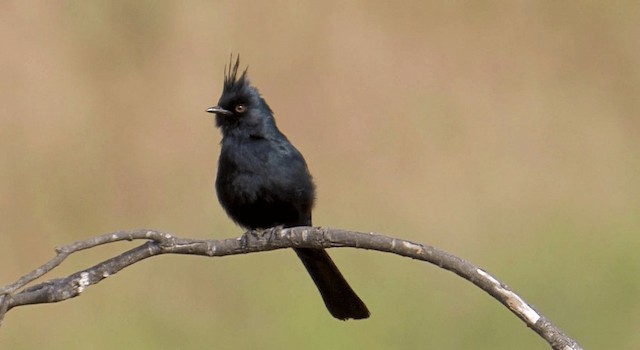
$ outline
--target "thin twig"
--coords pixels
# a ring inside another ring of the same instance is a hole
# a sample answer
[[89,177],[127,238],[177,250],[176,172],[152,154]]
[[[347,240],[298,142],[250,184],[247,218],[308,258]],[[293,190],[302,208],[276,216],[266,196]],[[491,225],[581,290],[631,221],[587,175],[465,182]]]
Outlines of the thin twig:
[[[315,248],[348,247],[381,251],[428,262],[455,273],[479,287],[504,305],[552,346],[553,350],[583,350],[578,343],[566,335],[541,314],[503,283],[482,269],[458,257],[431,246],[411,242],[378,234],[357,232],[338,229],[318,227],[297,227],[284,229],[276,228],[257,233],[249,231],[240,238],[220,240],[202,240],[181,238],[162,231],[144,229],[115,232],[72,243],[56,249],[57,254],[54,258],[11,284],[0,288],[0,323],[6,313],[14,307],[31,304],[60,302],[79,295],[88,287],[95,284],[127,267],[152,256],[164,254],[188,254],[212,257],[241,254],[294,247]],[[25,288],[26,285],[54,269],[72,253],[117,241],[145,240],[146,242],[117,256],[63,278],[53,279]]]

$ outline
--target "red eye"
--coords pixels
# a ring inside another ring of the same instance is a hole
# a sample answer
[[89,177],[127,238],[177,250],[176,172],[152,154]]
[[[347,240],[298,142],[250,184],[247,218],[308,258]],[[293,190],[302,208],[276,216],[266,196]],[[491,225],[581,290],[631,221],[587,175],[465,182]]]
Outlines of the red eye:
[[235,106],[235,111],[238,113],[242,113],[246,111],[246,109],[245,105],[241,104],[239,104]]

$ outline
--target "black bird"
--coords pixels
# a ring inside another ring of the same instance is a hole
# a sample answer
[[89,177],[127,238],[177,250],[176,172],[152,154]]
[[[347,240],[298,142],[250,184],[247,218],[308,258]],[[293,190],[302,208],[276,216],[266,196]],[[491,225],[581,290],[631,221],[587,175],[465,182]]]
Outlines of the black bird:
[[[276,227],[312,226],[311,213],[315,197],[315,186],[303,156],[278,129],[272,111],[255,87],[249,83],[246,69],[238,77],[239,57],[226,68],[222,94],[216,106],[208,108],[207,112],[214,113],[216,125],[222,132],[221,150],[216,185],[219,202],[231,219],[244,228],[252,230]],[[370,314],[366,306],[349,285],[325,250],[296,248],[296,252],[314,281],[331,315],[340,320],[368,318]]]

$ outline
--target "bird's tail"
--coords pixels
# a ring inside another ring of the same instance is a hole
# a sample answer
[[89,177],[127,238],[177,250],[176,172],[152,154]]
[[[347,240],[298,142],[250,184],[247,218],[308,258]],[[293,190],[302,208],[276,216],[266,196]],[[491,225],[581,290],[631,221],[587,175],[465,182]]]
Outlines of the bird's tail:
[[352,319],[364,319],[369,317],[370,313],[363,301],[357,295],[348,284],[328,254],[324,249],[318,249],[296,248],[294,250],[302,261],[308,272],[315,283],[322,297],[327,308],[333,317],[343,320]]

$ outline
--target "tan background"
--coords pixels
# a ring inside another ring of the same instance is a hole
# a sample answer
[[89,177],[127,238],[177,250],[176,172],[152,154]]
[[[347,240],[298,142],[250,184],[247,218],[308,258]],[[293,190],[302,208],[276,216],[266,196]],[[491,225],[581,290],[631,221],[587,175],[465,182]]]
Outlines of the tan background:
[[[314,223],[364,231],[375,231],[439,246],[482,266],[503,280],[587,348],[640,349],[640,237],[640,50],[640,7],[637,2],[558,2],[554,1],[466,2],[252,2],[6,1],[0,4],[0,237],[0,284],[7,284],[52,256],[54,246],[118,229],[150,227],[190,237],[230,238],[240,233],[218,206],[213,187],[220,136],[205,109],[216,102],[221,90],[223,68],[231,52],[240,53],[252,79],[276,113],[279,126],[305,155],[320,190]],[[8,314],[0,331],[0,349],[206,349],[358,349],[545,349],[547,345],[497,302],[456,276],[418,262],[373,252],[333,249],[331,253],[373,313],[371,320],[345,323],[332,320],[292,251],[213,259],[176,256],[156,257],[126,270],[64,303],[17,308]],[[129,246],[123,244],[80,254],[64,264],[57,276],[84,268]]]

